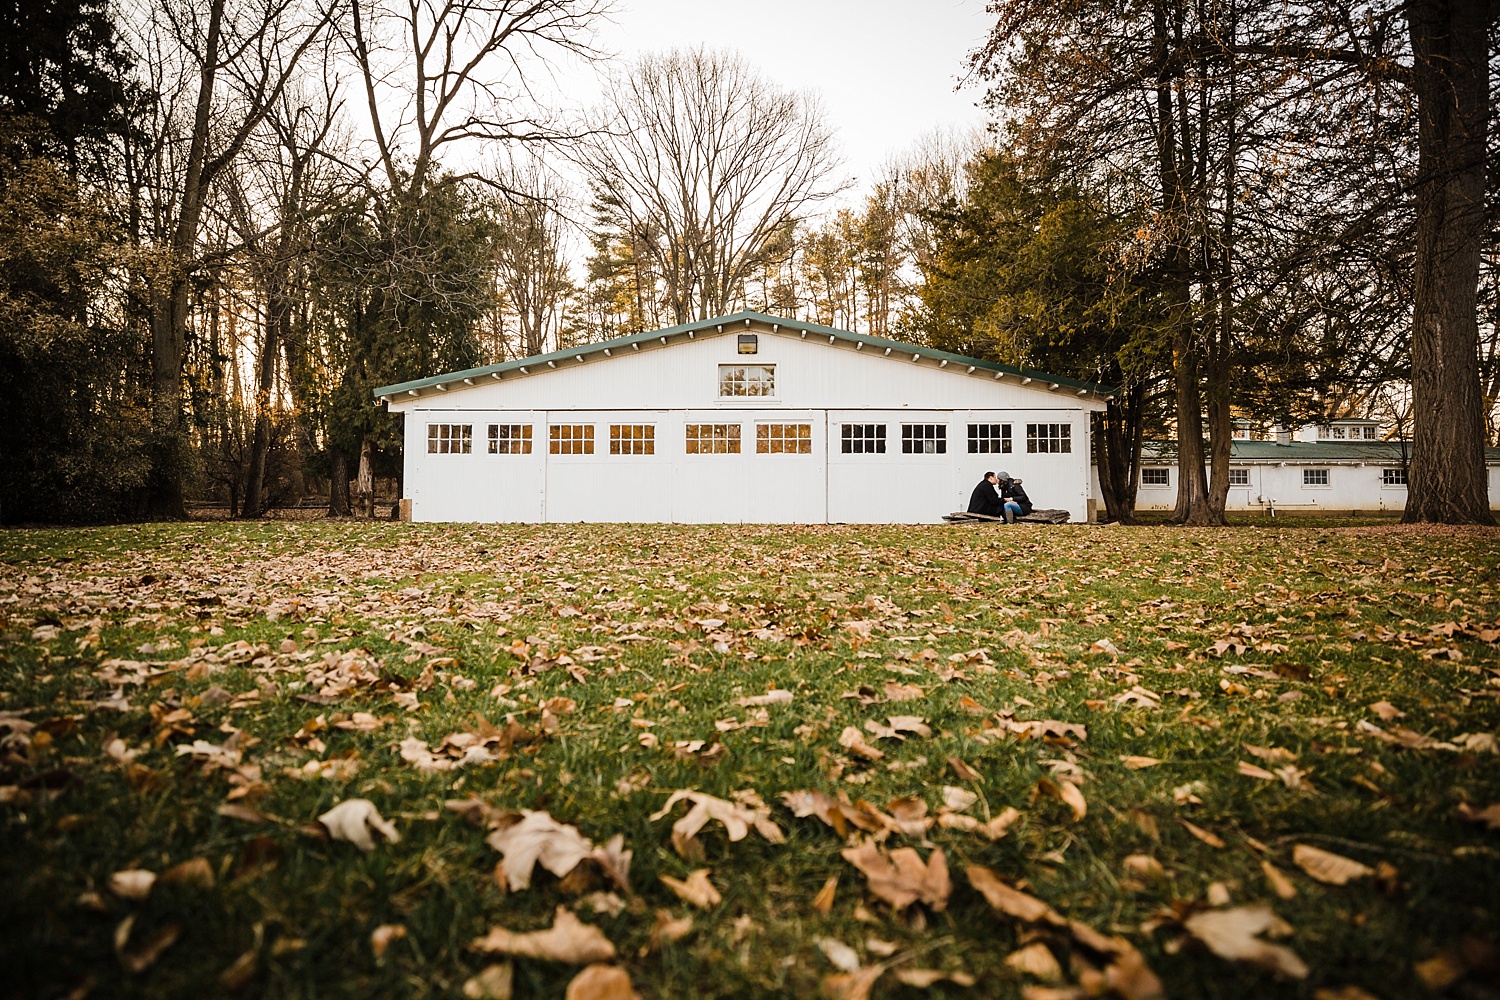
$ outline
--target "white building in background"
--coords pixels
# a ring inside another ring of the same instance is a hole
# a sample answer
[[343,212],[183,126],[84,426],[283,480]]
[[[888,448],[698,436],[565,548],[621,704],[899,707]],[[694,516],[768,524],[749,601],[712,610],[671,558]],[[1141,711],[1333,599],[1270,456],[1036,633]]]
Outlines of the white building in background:
[[[1231,446],[1230,487],[1226,508],[1232,510],[1338,511],[1371,513],[1401,511],[1406,505],[1409,443],[1382,440],[1378,421],[1349,419],[1295,429],[1274,428],[1259,441],[1237,432]],[[1174,445],[1164,442],[1147,442],[1143,447],[1136,510],[1170,510],[1175,507],[1178,484]],[[1486,460],[1491,507],[1500,509],[1500,449],[1487,449]],[[1096,469],[1094,481],[1095,495],[1099,495]]]
[[382,387],[377,398],[405,417],[404,488],[413,521],[636,522],[924,523],[965,507],[971,490],[986,471],[1005,471],[1023,480],[1036,507],[1067,509],[1075,520],[1086,520],[1091,506],[1090,414],[1105,407],[1106,387],[798,321],[745,312],[505,363]]

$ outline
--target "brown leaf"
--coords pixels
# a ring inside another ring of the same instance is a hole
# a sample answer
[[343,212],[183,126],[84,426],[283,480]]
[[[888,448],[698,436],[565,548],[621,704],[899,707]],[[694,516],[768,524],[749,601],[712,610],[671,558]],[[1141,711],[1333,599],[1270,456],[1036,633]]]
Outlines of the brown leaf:
[[580,971],[570,982],[566,989],[565,1000],[639,1000],[639,995],[634,991],[628,972],[616,966],[592,964]]
[[1006,835],[1008,828],[1022,815],[1012,807],[1007,807],[987,822],[982,822],[971,816],[948,812],[941,813],[938,818],[938,823],[941,827],[966,831],[980,834],[990,840],[997,840]]
[[1159,861],[1150,855],[1140,854],[1133,854],[1126,857],[1122,863],[1124,869],[1139,878],[1151,881],[1166,879],[1166,871]]
[[200,889],[210,889],[215,883],[214,871],[207,859],[199,857],[187,860],[170,867],[162,872],[159,880],[161,884],[175,884],[191,886]]
[[1311,846],[1298,844],[1294,846],[1293,860],[1307,874],[1318,881],[1333,885],[1343,885],[1352,880],[1375,874],[1373,869],[1352,859]]
[[1067,921],[1052,907],[1038,899],[1015,889],[1003,881],[990,870],[981,866],[968,866],[966,873],[972,886],[979,891],[994,910],[1030,923],[1044,922],[1056,926],[1066,926]]
[[1476,809],[1468,803],[1461,803],[1457,808],[1458,817],[1467,822],[1478,823],[1484,823],[1487,829],[1492,831],[1500,828],[1500,801],[1480,809]]
[[1276,775],[1260,767],[1244,761],[1239,761],[1237,765],[1237,771],[1240,775],[1266,781],[1277,781]]
[[462,988],[462,995],[469,1000],[511,1000],[513,993],[513,965],[509,962],[491,964],[475,976],[465,981]]
[[1227,844],[1217,835],[1194,824],[1184,819],[1178,818],[1178,822],[1193,836],[1207,845],[1216,849],[1223,849]]
[[872,841],[866,840],[854,847],[844,849],[840,854],[867,876],[872,893],[899,910],[919,901],[926,903],[935,911],[945,910],[952,889],[944,854],[940,847],[934,850],[925,864],[914,848],[898,848],[887,855]]
[[718,821],[724,826],[729,840],[735,842],[744,839],[752,826],[767,841],[774,844],[785,843],[785,836],[770,818],[770,810],[751,792],[736,793],[746,804],[731,802],[689,788],[673,792],[660,809],[649,817],[653,822],[669,814],[675,804],[681,801],[690,801],[693,807],[673,825],[671,838],[674,849],[683,857],[698,856],[702,850],[696,839],[697,834],[709,821]]
[[660,908],[656,914],[655,923],[652,930],[649,944],[642,954],[649,950],[656,950],[666,943],[674,943],[690,933],[695,921],[690,913],[679,919],[674,919],[669,911]]
[[817,912],[826,916],[831,910],[833,906],[839,881],[839,876],[835,875],[829,877],[812,901],[812,908]]
[[174,923],[164,926],[139,945],[130,946],[130,937],[136,917],[132,914],[124,919],[116,928],[114,936],[114,948],[120,964],[128,973],[139,974],[154,964],[181,936],[181,926]]
[[401,838],[395,827],[381,816],[373,803],[365,799],[352,799],[342,802],[318,817],[318,822],[325,828],[332,839],[351,842],[362,851],[369,852],[374,850],[375,844],[371,836],[372,831],[378,832],[391,843],[399,842]]
[[1269,861],[1262,860],[1261,867],[1272,890],[1280,899],[1287,900],[1294,898],[1298,893],[1296,887],[1282,871]]
[[158,878],[156,874],[148,870],[140,869],[131,869],[113,873],[108,880],[108,887],[111,893],[122,899],[133,901],[143,901],[149,896]]
[[936,969],[907,967],[895,970],[892,974],[902,984],[919,989],[926,989],[941,981],[946,980],[963,987],[973,986],[976,982],[973,976],[963,971],[947,972]]
[[722,901],[722,896],[709,880],[710,871],[706,869],[699,869],[690,873],[686,880],[681,880],[665,875],[660,876],[660,881],[675,893],[681,899],[702,909],[709,909]]
[[1043,778],[1038,782],[1037,789],[1043,795],[1057,800],[1065,804],[1072,810],[1074,822],[1080,821],[1087,815],[1087,803],[1081,791],[1073,782],[1065,780],[1054,781],[1048,778]]
[[486,936],[474,940],[471,944],[473,950],[576,964],[584,964],[613,960],[616,955],[615,946],[596,927],[583,923],[566,908],[559,906],[556,911],[553,927],[545,930],[519,934],[498,926],[492,927]]
[[859,729],[853,726],[848,726],[840,733],[839,744],[852,753],[870,760],[878,760],[884,757],[884,752],[867,743]]
[[959,757],[950,755],[945,758],[957,778],[962,781],[983,781],[983,776]]
[[1256,936],[1266,932],[1285,933],[1290,930],[1264,903],[1227,909],[1199,912],[1187,918],[1183,924],[1191,934],[1221,958],[1249,963],[1295,979],[1305,978],[1310,970],[1297,954],[1288,947],[1265,941]]
[[763,706],[789,703],[794,699],[791,691],[780,689],[774,689],[760,695],[745,697],[736,700],[735,704],[741,707]]
[[821,984],[823,993],[834,1000],[868,1000],[873,986],[886,970],[886,965],[876,965],[859,969],[853,972],[833,974],[824,977]]
[[375,928],[370,937],[371,946],[374,957],[378,960],[382,958],[393,942],[408,936],[408,930],[404,925],[396,924],[384,924]]
[[893,680],[887,680],[883,687],[886,698],[892,702],[899,702],[922,699],[926,694],[920,686],[906,684]]
[[1158,759],[1145,756],[1132,755],[1122,756],[1121,760],[1126,768],[1132,770],[1138,770],[1151,767],[1156,766],[1163,762]]
[[1045,983],[1061,983],[1064,978],[1063,970],[1052,951],[1042,942],[1034,942],[1007,955],[1004,965],[1020,973],[1031,976]]
[[1406,713],[1400,710],[1387,701],[1381,700],[1368,706],[1382,721],[1391,722],[1405,717]]
[[534,867],[538,864],[560,878],[570,873],[579,863],[593,855],[594,845],[573,826],[559,823],[544,811],[522,810],[522,820],[490,834],[485,841],[503,856],[501,871],[505,878],[505,886],[510,892],[529,888]]

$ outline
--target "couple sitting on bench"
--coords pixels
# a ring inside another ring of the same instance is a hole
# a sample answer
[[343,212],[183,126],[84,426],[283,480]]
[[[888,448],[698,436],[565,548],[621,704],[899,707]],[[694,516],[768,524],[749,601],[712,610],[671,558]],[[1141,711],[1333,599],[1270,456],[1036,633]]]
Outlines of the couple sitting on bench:
[[967,510],[971,513],[1004,519],[1007,523],[1014,523],[1017,517],[1032,514],[1033,506],[1020,481],[1011,478],[1007,472],[986,472],[983,479],[972,491]]

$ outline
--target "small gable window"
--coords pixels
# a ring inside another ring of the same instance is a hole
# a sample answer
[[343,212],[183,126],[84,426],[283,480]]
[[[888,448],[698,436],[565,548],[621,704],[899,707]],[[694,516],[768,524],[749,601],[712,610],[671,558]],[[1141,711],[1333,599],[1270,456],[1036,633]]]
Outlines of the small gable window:
[[770,397],[776,394],[775,365],[720,365],[718,370],[719,394],[720,398],[761,397]]

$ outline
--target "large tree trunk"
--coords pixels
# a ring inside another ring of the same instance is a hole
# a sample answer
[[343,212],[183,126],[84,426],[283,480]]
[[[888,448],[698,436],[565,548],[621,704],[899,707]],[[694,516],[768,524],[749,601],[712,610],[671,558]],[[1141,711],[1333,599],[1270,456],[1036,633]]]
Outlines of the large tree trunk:
[[1487,52],[1491,4],[1486,0],[1413,0],[1406,6],[1414,58],[1413,82],[1418,104],[1419,168],[1415,189],[1417,244],[1412,344],[1413,448],[1405,522],[1472,523],[1493,524],[1484,465],[1484,417],[1479,380],[1477,298],[1481,243],[1485,234],[1486,144],[1490,112]]
[[1139,458],[1143,434],[1143,388],[1138,385],[1120,390],[1121,394],[1107,403],[1105,412],[1097,417],[1097,430],[1094,436],[1096,461],[1107,520],[1128,524],[1134,522]]
[[330,446],[329,451],[330,457],[329,500],[328,517],[347,517],[352,515],[349,485],[348,454],[342,447]]

